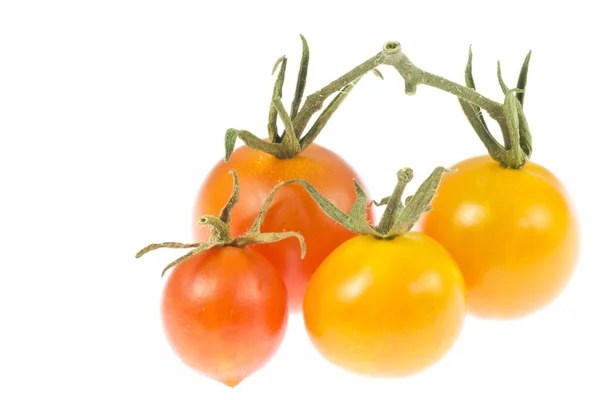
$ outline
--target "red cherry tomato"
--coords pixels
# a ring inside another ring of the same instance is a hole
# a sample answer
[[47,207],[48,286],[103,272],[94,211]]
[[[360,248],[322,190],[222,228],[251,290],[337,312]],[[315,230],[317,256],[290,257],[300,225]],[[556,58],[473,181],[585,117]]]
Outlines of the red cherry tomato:
[[167,338],[173,350],[186,365],[204,375],[233,387],[266,364],[278,349],[284,336],[288,318],[287,296],[284,283],[272,264],[253,249],[226,246],[214,248],[187,259],[174,268],[167,281],[164,290],[162,304],[163,323]]

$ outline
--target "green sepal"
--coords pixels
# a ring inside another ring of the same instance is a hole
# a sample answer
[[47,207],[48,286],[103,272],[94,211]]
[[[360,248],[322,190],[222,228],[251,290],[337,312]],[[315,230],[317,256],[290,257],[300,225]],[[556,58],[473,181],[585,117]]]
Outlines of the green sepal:
[[[465,82],[467,87],[471,89],[476,90],[475,82],[472,71],[472,58],[473,60],[472,46],[469,46],[469,51],[467,64],[465,68]],[[489,128],[488,128],[484,118],[479,107],[475,105],[471,105],[475,111],[475,115],[480,121],[480,125],[484,125],[483,126],[490,136],[489,132]],[[461,107],[465,108],[462,104],[465,101],[459,98],[457,99],[461,102]]]
[[343,102],[361,78],[347,85],[343,88],[340,91],[328,105],[325,109],[319,116],[313,125],[305,135],[300,140],[300,145],[302,150],[306,149],[317,137],[325,126],[331,117]]
[[285,56],[281,56],[276,62],[272,73],[274,73],[279,65],[281,65],[278,76],[275,83],[272,96],[272,101],[270,105],[268,119],[268,129],[269,139],[272,143],[276,143],[280,142],[281,138],[278,133],[277,124],[277,111],[272,102],[277,98],[282,98],[283,92],[283,86],[284,82],[287,63],[287,59]]
[[526,56],[522,66],[520,72],[517,85],[517,88],[522,90],[522,92],[518,92],[516,95],[517,100],[521,103],[521,106],[524,106],[525,91],[527,82],[527,78],[529,66],[531,55],[531,49]]
[[444,173],[452,172],[442,167],[437,167],[425,181],[420,186],[413,196],[408,197],[406,203],[396,223],[393,227],[386,235],[392,237],[404,235],[411,230],[414,225],[419,219],[422,214],[431,210],[431,203],[436,194],[440,183]]
[[302,43],[302,55],[298,75],[297,83],[294,98],[291,107],[290,117],[293,121],[297,114],[303,97],[307,79],[308,70],[310,54],[308,44],[304,36],[301,33],[300,36]]

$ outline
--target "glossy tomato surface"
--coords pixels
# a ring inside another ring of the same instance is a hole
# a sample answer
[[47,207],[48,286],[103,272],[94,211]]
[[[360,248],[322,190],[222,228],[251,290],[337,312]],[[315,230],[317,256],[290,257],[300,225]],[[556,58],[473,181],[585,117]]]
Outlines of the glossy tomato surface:
[[[231,231],[234,236],[241,234],[250,228],[269,192],[280,182],[298,178],[308,181],[324,196],[345,212],[349,211],[356,197],[353,179],[358,176],[341,157],[323,147],[313,144],[295,158],[284,160],[243,146],[235,150],[229,162],[220,161],[208,175],[198,193],[193,214],[193,230],[195,241],[208,240],[208,230],[195,224],[199,217],[205,214],[217,215],[231,194],[231,179],[230,170],[235,170],[239,176],[240,188],[240,200],[233,209]],[[256,246],[255,250],[264,255],[279,271],[287,286],[290,311],[295,312],[300,311],[304,291],[312,274],[327,255],[342,243],[355,235],[325,215],[300,184],[295,183],[280,188],[271,205],[262,228],[263,232],[295,231],[301,233],[306,241],[307,251],[305,258],[300,259],[300,248],[294,238],[271,244]],[[373,210],[369,207],[369,219],[373,219]]]
[[454,261],[443,247],[422,233],[409,233],[405,236],[386,241],[367,236],[358,236],[342,244],[324,261],[314,275],[307,288],[303,306],[306,329],[312,342],[320,353],[333,364],[352,372],[368,376],[383,377],[399,377],[414,374],[436,363],[452,347],[462,328],[466,312],[466,299],[463,279]]
[[504,319],[522,317],[542,308],[558,296],[569,280],[576,265],[579,249],[579,233],[575,212],[565,188],[554,175],[540,165],[530,162],[521,170],[505,169],[486,155],[465,160],[454,166],[455,172],[444,176],[437,195],[432,204],[433,210],[423,216],[421,230],[436,239],[452,254],[464,276],[468,291],[470,312],[485,318]]
[[218,247],[190,258],[174,268],[169,276],[163,293],[162,308],[163,324],[167,338],[173,350],[186,365],[202,374],[232,387],[266,364],[276,352],[282,342],[288,321],[287,295],[284,283],[271,263],[254,250],[229,247]]

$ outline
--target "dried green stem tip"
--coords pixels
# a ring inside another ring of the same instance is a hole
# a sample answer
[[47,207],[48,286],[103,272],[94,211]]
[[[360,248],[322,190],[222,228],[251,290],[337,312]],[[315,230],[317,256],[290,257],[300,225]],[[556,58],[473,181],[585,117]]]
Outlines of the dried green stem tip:
[[387,41],[383,46],[383,52],[387,54],[395,54],[400,52],[401,50],[401,46],[400,42],[396,41]]
[[209,226],[211,230],[211,234],[208,242],[203,242],[188,244],[173,242],[169,242],[154,244],[147,246],[136,254],[136,259],[151,251],[161,248],[192,248],[192,250],[168,264],[162,271],[162,276],[171,268],[192,257],[215,247],[224,246],[242,247],[251,245],[272,243],[293,237],[299,241],[301,249],[301,257],[304,258],[306,251],[306,247],[304,239],[299,233],[295,232],[261,233],[260,230],[265,218],[269,207],[275,195],[276,190],[286,183],[280,183],[270,192],[252,226],[245,234],[232,238],[229,226],[233,209],[239,200],[240,192],[238,175],[233,171],[231,171],[234,183],[231,196],[218,217],[207,215],[200,217],[198,223]]
[[356,199],[349,213],[345,213],[329,200],[320,194],[312,185],[305,181],[297,179],[288,181],[282,184],[300,183],[313,199],[328,216],[349,230],[360,235],[368,235],[383,239],[389,239],[403,235],[410,231],[421,215],[431,209],[431,202],[435,195],[443,174],[450,171],[442,167],[437,167],[433,172],[422,184],[413,196],[408,196],[404,203],[401,199],[406,185],[413,179],[413,171],[409,168],[401,169],[397,175],[398,181],[392,195],[383,199],[379,204],[385,204],[386,208],[379,225],[373,226],[367,222],[367,210],[368,200],[366,194],[360,185],[355,180]]

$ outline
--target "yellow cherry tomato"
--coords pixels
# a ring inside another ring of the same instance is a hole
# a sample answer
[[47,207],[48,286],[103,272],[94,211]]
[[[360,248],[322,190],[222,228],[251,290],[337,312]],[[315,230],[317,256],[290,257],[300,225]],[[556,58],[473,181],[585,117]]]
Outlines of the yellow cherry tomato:
[[522,170],[504,168],[487,156],[483,156],[465,160],[454,166],[455,172],[444,176],[432,204],[433,210],[422,217],[422,231],[435,239],[450,252],[461,270],[467,286],[470,312],[481,317],[503,319],[522,317],[544,307],[557,297],[569,280],[575,267],[579,250],[579,235],[575,212],[564,187],[554,175],[540,165],[528,162]]
[[321,264],[309,282],[303,302],[304,320],[309,337],[319,352],[332,363],[354,373],[378,377],[398,377],[414,374],[436,363],[452,347],[462,328],[466,312],[466,302],[464,281],[453,259],[441,245],[424,234],[413,232],[387,241],[368,236],[358,236],[347,241],[334,250]]

